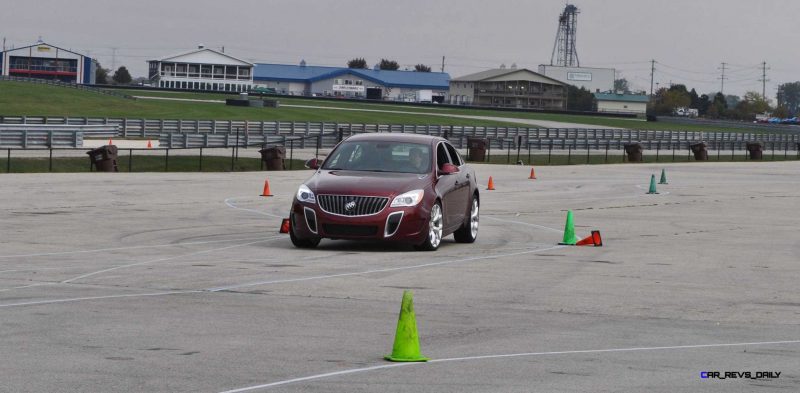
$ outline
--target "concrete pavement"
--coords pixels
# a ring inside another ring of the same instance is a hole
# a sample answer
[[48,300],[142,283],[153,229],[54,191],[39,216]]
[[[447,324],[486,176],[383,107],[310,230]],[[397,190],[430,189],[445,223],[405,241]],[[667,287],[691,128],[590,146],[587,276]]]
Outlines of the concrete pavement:
[[[394,245],[324,240],[316,250],[298,250],[277,230],[297,187],[311,172],[191,173],[105,173],[0,175],[0,308],[2,328],[0,374],[3,390],[18,392],[62,391],[107,392],[216,392],[232,390],[294,392],[447,392],[710,391],[800,390],[800,277],[797,208],[800,197],[799,163],[745,163],[536,167],[538,180],[528,180],[529,166],[475,165],[480,183],[492,176],[497,191],[482,191],[481,229],[475,245],[456,244],[449,237],[437,252],[425,253]],[[403,289],[413,289],[422,352],[435,362],[398,366],[381,360],[391,349]],[[578,237],[601,229],[605,247],[559,247],[566,209],[574,210]],[[780,378],[767,380],[700,378],[701,371],[778,371]],[[659,195],[646,195],[650,175],[659,173],[665,167],[669,184],[659,186]],[[267,176],[275,198],[257,197]]]

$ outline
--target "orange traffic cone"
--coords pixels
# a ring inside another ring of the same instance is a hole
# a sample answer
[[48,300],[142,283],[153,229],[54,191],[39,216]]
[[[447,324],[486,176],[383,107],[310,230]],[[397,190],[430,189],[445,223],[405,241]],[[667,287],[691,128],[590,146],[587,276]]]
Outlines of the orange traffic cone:
[[535,171],[533,167],[531,167],[531,169],[529,179],[536,179]]
[[147,146],[147,148],[152,148],[152,145],[151,140],[148,139]]
[[493,182],[493,178],[490,176],[488,181],[488,185],[487,190],[495,190]]
[[602,247],[602,241],[600,231],[591,231],[591,235],[579,241],[574,245],[579,246],[589,246]]
[[113,143],[112,138],[110,138],[108,144],[108,145],[112,145]]
[[266,197],[271,197],[273,196],[270,191],[269,184],[268,180],[265,180],[263,192],[261,195],[261,196]]
[[282,221],[279,232],[280,233],[282,234],[289,233],[290,227],[290,223],[289,218],[283,218]]

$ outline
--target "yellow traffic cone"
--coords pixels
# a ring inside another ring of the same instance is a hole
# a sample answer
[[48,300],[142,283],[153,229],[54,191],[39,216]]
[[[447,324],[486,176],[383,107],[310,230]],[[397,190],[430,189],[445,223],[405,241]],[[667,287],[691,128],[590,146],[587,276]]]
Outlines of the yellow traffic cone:
[[418,335],[413,307],[413,293],[409,290],[405,290],[403,294],[402,302],[392,354],[384,357],[387,360],[397,362],[423,362],[429,359],[421,355]]

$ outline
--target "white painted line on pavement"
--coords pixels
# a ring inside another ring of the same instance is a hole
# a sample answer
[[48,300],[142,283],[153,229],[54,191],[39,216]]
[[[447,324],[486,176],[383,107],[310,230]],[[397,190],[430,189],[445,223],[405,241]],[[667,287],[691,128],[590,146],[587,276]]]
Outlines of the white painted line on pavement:
[[229,207],[240,210],[245,211],[252,212],[257,214],[264,215],[271,217],[280,218],[282,219],[283,217],[269,213],[261,211],[251,209],[243,208],[237,206],[231,201],[241,198],[245,198],[243,197],[232,197],[225,199],[224,203]]
[[61,303],[75,302],[89,300],[113,299],[118,298],[147,297],[179,294],[200,293],[204,291],[190,290],[185,291],[178,291],[160,292],[140,294],[111,295],[105,296],[85,297],[75,298],[59,299],[47,300],[4,304],[0,304],[0,308],[22,306],[39,305]]
[[[85,253],[90,253],[108,251],[114,251],[134,249],[159,248],[164,247],[172,247],[190,245],[195,245],[219,243],[229,242],[244,241],[263,239],[261,236],[257,238],[235,239],[225,240],[205,241],[195,242],[175,243],[154,245],[132,246],[109,248],[70,251],[43,253],[8,255],[0,255],[0,258],[16,258],[42,256],[52,256]],[[19,270],[8,270],[4,271],[0,271],[0,273],[12,271],[21,271]],[[36,269],[21,270],[25,271],[38,270]]]
[[568,246],[556,246],[547,248],[493,255],[473,257],[460,259],[408,266],[368,270],[357,272],[335,274],[277,280],[272,280],[232,285],[207,289],[210,292],[216,292],[236,289],[255,286],[273,284],[327,279],[351,276],[397,271],[408,270],[466,262],[491,259],[496,259],[505,257],[529,254],[563,248]]
[[205,250],[169,257],[160,258],[141,262],[117,266],[88,273],[65,280],[61,281],[62,284],[71,282],[107,272],[130,267],[137,266],[159,262],[176,259],[184,257],[203,254],[241,247],[286,237],[281,235],[279,236],[275,236],[262,239],[262,240],[213,249]]
[[487,355],[429,360],[428,362],[395,363],[359,368],[338,371],[285,380],[259,385],[224,391],[220,393],[237,393],[274,387],[312,380],[316,380],[344,375],[412,365],[422,366],[428,363],[437,363],[493,359],[517,357],[523,357],[578,354],[647,351],[672,350],[707,348],[716,348],[742,346],[757,346],[787,344],[799,344],[800,340],[792,340],[788,341],[781,341],[738,343],[706,344],[654,347],[641,347],[606,349],[539,352]]

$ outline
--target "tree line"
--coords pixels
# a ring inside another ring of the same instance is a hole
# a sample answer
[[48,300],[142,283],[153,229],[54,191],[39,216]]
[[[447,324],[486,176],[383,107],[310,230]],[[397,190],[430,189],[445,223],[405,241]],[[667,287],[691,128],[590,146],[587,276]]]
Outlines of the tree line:
[[[668,87],[659,88],[650,99],[648,106],[648,113],[656,115],[671,115],[679,108],[688,108],[697,109],[699,116],[716,119],[731,119],[747,121],[753,121],[758,114],[769,113],[774,117],[786,118],[800,114],[800,81],[781,84],[778,88],[777,101],[774,105],[772,101],[753,91],[746,92],[742,97],[735,95],[725,95],[719,92],[706,94],[698,94],[694,88],[688,89],[684,84],[674,84]],[[593,94],[586,89],[569,86],[567,97],[567,108],[571,110],[588,111],[596,110],[596,101]],[[614,90],[628,94],[647,94],[643,91],[635,92],[631,91],[628,81],[624,78],[614,80]]]
[[660,88],[651,99],[649,110],[656,115],[671,115],[675,109],[680,107],[697,109],[700,116],[716,119],[731,119],[747,121],[755,120],[756,115],[767,113],[774,117],[784,118],[797,115],[800,104],[800,82],[791,82],[779,85],[777,100],[774,104],[772,100],[755,91],[748,91],[743,96],[731,95],[725,95],[719,92],[699,95],[695,89],[688,90],[684,84],[676,84],[666,88]]
[[129,84],[133,81],[132,77],[129,72],[125,66],[121,66],[115,71],[111,77],[111,80],[109,80],[109,75],[112,70],[108,69],[102,67],[98,61],[97,66],[95,73],[95,84],[114,84],[125,85]]
[[[400,66],[397,61],[382,58],[375,66],[378,70],[399,70]],[[367,61],[363,58],[355,58],[347,61],[347,67],[353,69],[368,69],[369,67]],[[431,72],[431,67],[421,63],[414,66],[414,71],[419,72]]]

